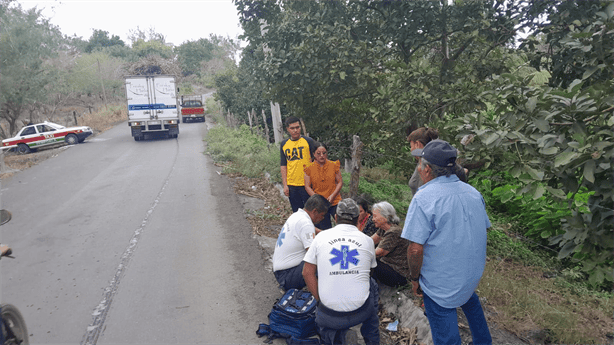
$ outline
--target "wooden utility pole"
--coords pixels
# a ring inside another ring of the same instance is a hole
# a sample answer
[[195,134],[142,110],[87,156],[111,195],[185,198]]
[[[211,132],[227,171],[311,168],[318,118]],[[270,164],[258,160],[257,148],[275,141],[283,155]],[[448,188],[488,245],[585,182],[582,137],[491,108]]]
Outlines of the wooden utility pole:
[[361,160],[363,144],[358,136],[354,134],[353,139],[353,143],[351,147],[352,152],[351,175],[349,190],[350,197],[352,198],[358,195],[359,178],[360,174],[361,164]]

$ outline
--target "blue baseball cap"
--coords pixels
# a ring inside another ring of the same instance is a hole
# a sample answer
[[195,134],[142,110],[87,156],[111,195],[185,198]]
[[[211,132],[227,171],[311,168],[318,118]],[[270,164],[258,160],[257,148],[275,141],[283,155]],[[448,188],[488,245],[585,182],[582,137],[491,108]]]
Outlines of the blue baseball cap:
[[429,142],[424,148],[420,149],[416,149],[411,152],[412,155],[418,157],[423,157],[429,162],[438,166],[443,167],[453,167],[455,164],[457,156],[457,150],[447,142],[442,140],[437,139]]

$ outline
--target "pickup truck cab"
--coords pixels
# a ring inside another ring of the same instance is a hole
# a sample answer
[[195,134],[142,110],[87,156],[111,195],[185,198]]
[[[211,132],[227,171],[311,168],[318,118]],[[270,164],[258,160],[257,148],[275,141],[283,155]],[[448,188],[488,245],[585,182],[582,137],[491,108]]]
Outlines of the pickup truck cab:
[[205,122],[205,108],[203,105],[202,98],[201,94],[196,96],[181,96],[181,115],[183,123],[196,120],[200,122]]

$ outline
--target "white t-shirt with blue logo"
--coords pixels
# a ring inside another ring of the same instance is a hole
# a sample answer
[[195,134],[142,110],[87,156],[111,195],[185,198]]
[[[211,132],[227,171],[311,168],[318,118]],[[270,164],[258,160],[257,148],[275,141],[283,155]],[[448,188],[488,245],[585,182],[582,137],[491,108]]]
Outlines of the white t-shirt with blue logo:
[[345,224],[340,224],[331,229],[319,233],[314,240],[303,261],[317,265],[318,283],[318,290],[321,302],[327,307],[335,311],[344,312],[354,311],[363,305],[370,293],[370,270],[377,266],[373,239],[359,231],[356,226]]
[[291,268],[297,266],[302,262],[306,252],[306,249],[310,247],[315,235],[315,227],[309,215],[302,209],[300,209],[290,216],[282,228],[278,237],[273,256],[273,270],[274,272]]

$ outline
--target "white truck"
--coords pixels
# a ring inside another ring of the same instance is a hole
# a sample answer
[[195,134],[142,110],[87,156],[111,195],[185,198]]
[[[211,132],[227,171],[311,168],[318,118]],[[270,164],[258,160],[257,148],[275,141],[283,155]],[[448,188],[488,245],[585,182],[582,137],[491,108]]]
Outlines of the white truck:
[[166,134],[170,138],[177,138],[179,131],[180,114],[178,112],[178,101],[176,95],[175,77],[168,75],[143,75],[141,76],[127,76],[125,79],[128,109],[128,125],[130,126],[132,135],[136,141],[144,140],[145,134],[156,133]]

